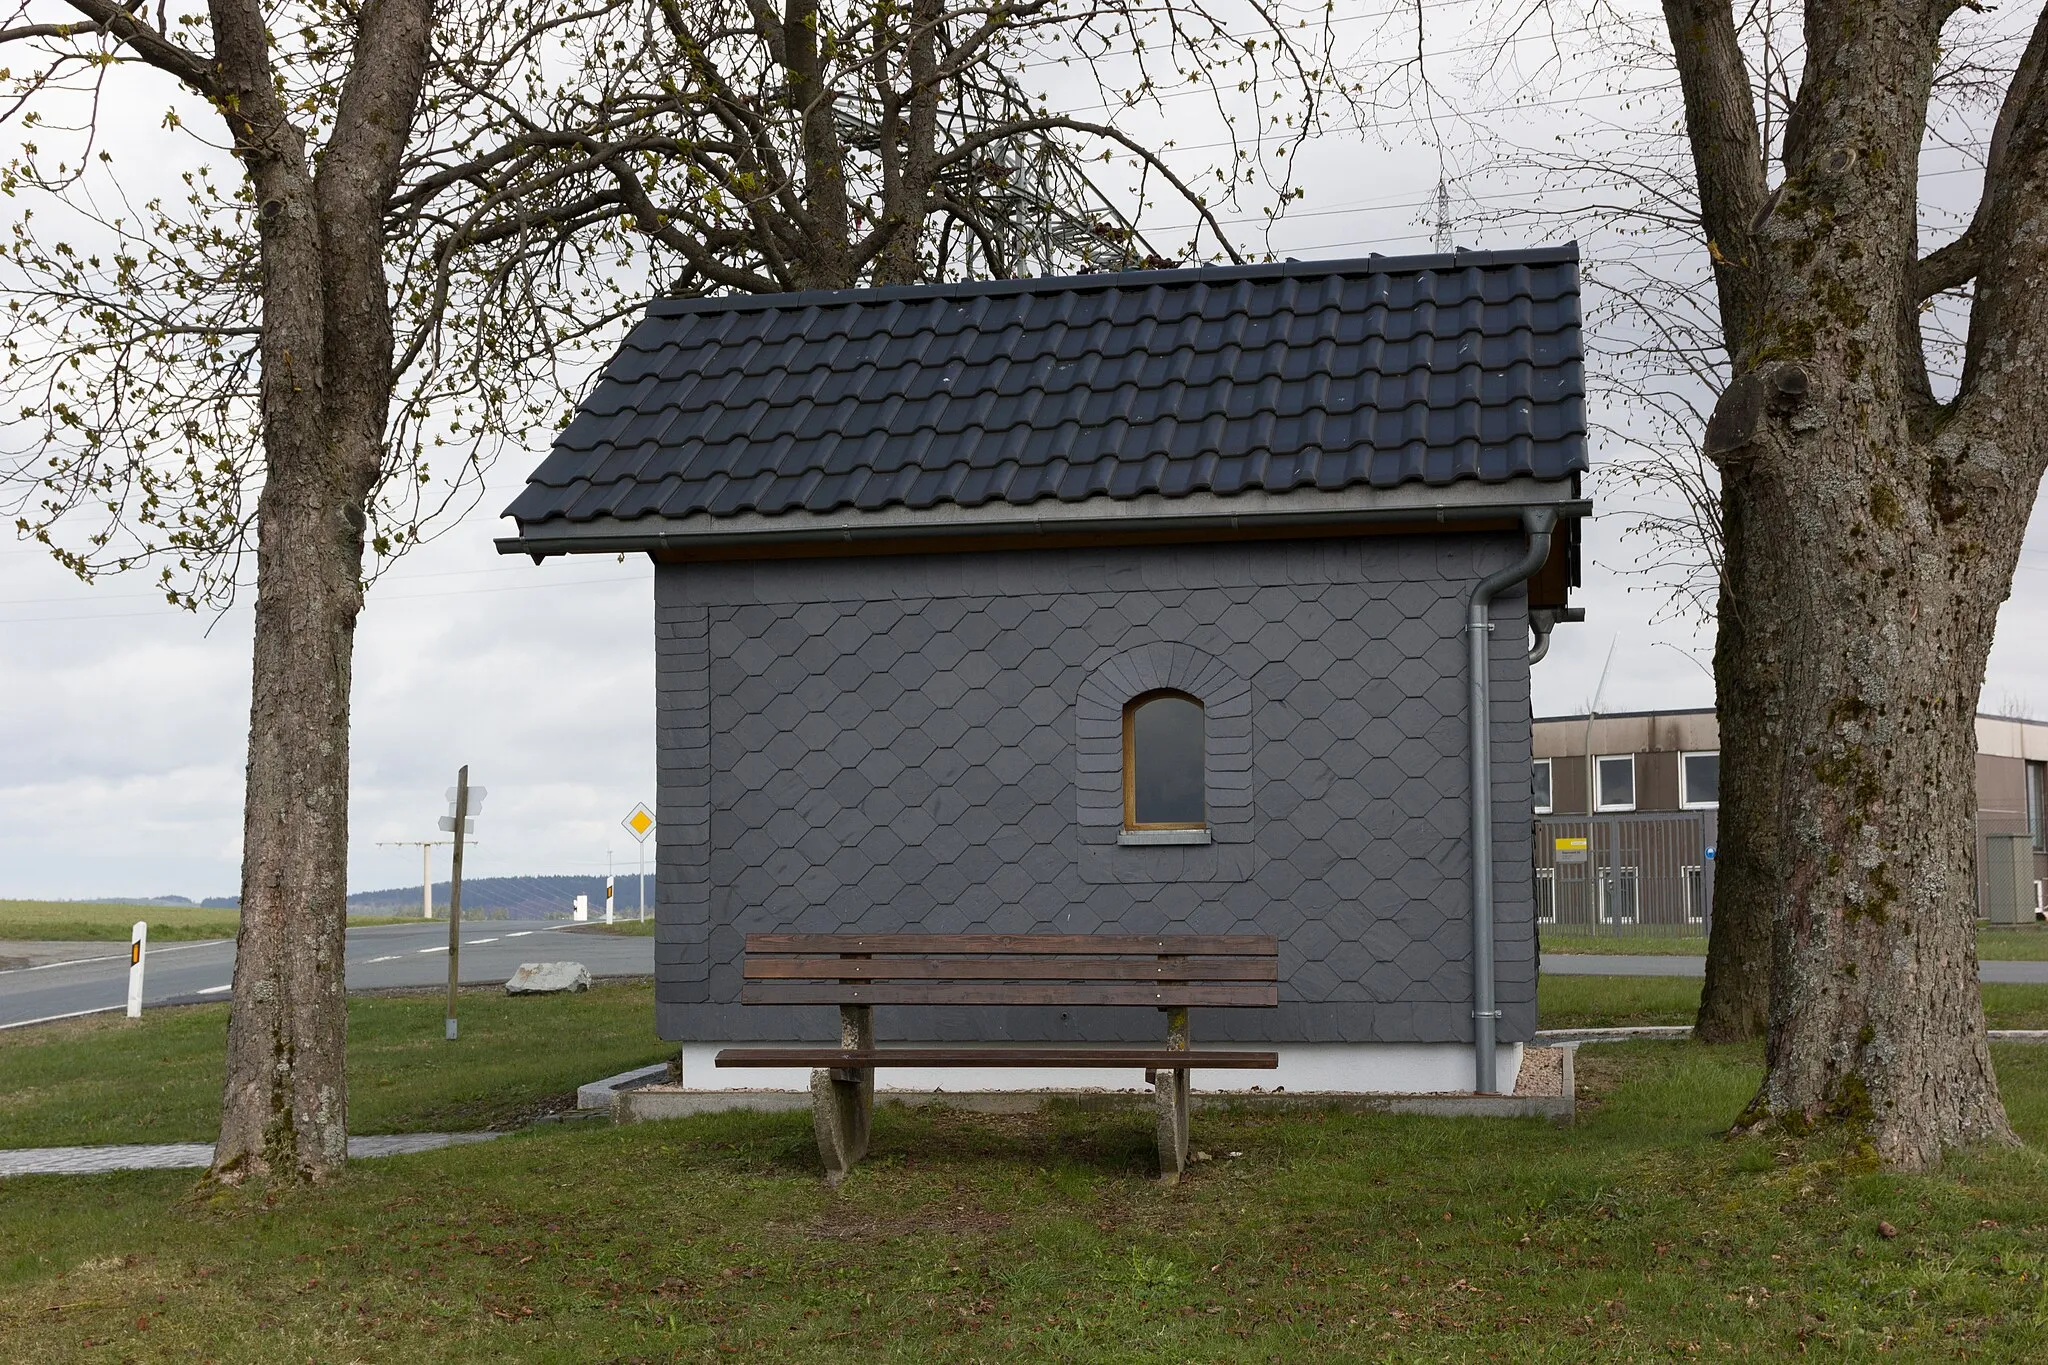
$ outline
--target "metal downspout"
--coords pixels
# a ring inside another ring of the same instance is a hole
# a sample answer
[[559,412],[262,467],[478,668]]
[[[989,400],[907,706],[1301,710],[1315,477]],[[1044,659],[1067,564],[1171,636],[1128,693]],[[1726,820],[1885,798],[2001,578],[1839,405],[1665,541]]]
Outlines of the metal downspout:
[[1526,581],[1547,561],[1556,517],[1551,509],[1524,509],[1522,522],[1529,542],[1521,559],[1479,581],[1469,602],[1467,626],[1469,675],[1471,838],[1473,933],[1475,1092],[1484,1094],[1497,1093],[1496,1062],[1498,1010],[1495,1001],[1494,956],[1494,881],[1492,836],[1490,650],[1490,603],[1503,590]]

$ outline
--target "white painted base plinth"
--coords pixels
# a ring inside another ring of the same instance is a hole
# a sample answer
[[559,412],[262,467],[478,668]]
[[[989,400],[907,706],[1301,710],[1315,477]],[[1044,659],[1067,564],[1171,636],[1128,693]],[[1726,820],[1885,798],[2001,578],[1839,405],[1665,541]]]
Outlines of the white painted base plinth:
[[[1464,1044],[1335,1044],[1292,1043],[1248,1050],[1278,1051],[1278,1070],[1196,1069],[1192,1078],[1194,1091],[1213,1093],[1276,1091],[1333,1094],[1425,1094],[1470,1093],[1474,1087],[1474,1049]],[[876,1070],[876,1093],[954,1091],[1150,1091],[1136,1068],[881,1068]],[[714,1057],[722,1048],[796,1045],[683,1043],[681,1047],[684,1086],[693,1091],[808,1091],[811,1073],[802,1068],[716,1067]],[[1495,1075],[1501,1094],[1512,1094],[1522,1064],[1522,1043],[1500,1044]]]

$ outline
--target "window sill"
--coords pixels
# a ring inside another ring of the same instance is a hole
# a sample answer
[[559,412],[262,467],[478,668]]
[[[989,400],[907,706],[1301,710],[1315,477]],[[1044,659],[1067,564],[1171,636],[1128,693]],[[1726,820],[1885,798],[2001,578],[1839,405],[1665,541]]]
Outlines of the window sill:
[[1206,846],[1212,842],[1210,829],[1165,829],[1161,830],[1123,830],[1119,832],[1117,842],[1122,847],[1190,846]]

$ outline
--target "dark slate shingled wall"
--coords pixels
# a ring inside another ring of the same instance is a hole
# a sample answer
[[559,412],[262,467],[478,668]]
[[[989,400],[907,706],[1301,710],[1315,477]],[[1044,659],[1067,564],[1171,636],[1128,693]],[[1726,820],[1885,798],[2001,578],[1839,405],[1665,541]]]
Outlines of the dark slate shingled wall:
[[[1268,932],[1282,941],[1279,1011],[1197,1011],[1197,1036],[1248,1041],[1469,1042],[1471,1001],[1463,607],[1472,582],[1519,552],[1514,536],[1457,536],[665,566],[656,571],[660,803],[658,1021],[663,1037],[697,1041],[836,1037],[832,1012],[739,1007],[741,938],[748,931]],[[1212,701],[1210,802],[1218,841],[1210,848],[1120,848],[1096,790],[1107,749],[1095,735],[1106,689],[1144,690],[1165,670]],[[1518,594],[1498,603],[1493,654],[1501,1040],[1528,1040],[1535,1026],[1536,959],[1529,843],[1529,700],[1525,621]],[[951,1012],[883,1008],[877,1021],[884,1038],[1157,1039],[1155,1011]]]
[[1567,478],[1588,468],[1575,246],[1526,251],[1271,265],[756,298],[654,301],[510,509],[525,534],[596,519],[926,507],[1245,491]]

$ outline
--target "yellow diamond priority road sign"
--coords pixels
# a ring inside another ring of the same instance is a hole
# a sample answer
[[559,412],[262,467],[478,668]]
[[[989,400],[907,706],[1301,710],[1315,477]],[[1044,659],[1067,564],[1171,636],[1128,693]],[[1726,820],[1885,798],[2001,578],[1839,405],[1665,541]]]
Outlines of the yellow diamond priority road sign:
[[655,827],[656,822],[653,813],[643,804],[636,804],[635,808],[621,823],[638,841],[644,842]]

